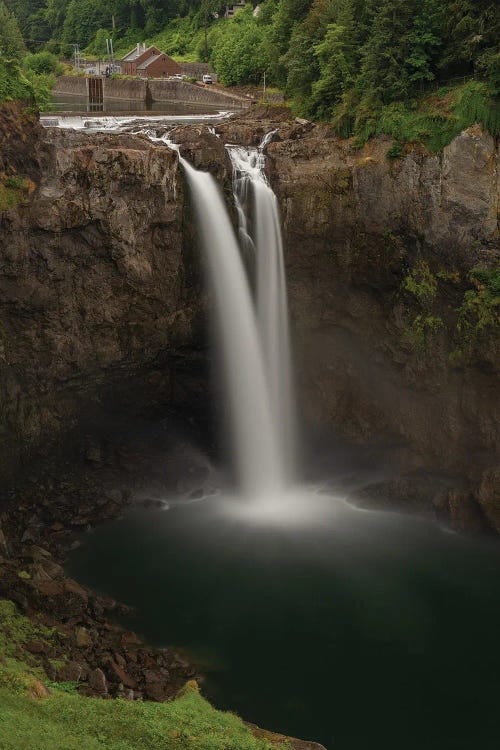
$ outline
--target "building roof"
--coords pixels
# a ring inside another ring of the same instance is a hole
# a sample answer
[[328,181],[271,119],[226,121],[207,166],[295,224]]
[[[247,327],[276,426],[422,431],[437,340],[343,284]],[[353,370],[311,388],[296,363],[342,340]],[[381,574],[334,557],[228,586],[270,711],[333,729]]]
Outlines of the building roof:
[[138,50],[137,46],[126,55],[122,58],[122,62],[131,62],[133,61],[147,52],[151,50],[155,50],[157,49],[154,45],[147,48],[140,46]]
[[149,65],[160,57],[161,57],[161,54],[154,54],[137,66],[138,71],[139,70],[147,68]]

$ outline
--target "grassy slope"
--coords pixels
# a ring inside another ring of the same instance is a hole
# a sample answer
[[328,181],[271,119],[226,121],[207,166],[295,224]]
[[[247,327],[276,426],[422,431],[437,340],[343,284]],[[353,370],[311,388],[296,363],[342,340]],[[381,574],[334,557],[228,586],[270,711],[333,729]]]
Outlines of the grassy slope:
[[372,136],[385,134],[391,136],[401,145],[410,142],[420,142],[431,151],[439,151],[465,129],[478,122],[494,136],[500,135],[500,102],[494,100],[490,97],[486,84],[474,79],[464,84],[444,87],[426,95],[411,105],[396,103],[386,106],[358,135],[358,141],[363,142]]
[[158,750],[174,748],[181,750],[264,750],[273,746],[254,737],[237,716],[215,710],[201,697],[195,688],[188,687],[182,695],[172,702],[161,704],[134,701],[116,700],[105,701],[97,698],[84,698],[59,690],[52,690],[49,697],[36,699],[4,687],[0,689],[0,747],[4,750],[112,750]]
[[[196,683],[188,683],[182,693],[173,702],[159,703],[119,700],[105,700],[78,696],[75,685],[70,683],[49,684],[33,658],[22,646],[31,640],[41,640],[49,644],[60,636],[53,630],[35,624],[17,612],[15,605],[5,600],[0,601],[0,750],[115,750],[270,750],[277,745],[261,739],[257,739],[236,715],[215,710],[199,693]],[[286,750],[287,744],[279,744],[281,750]]]

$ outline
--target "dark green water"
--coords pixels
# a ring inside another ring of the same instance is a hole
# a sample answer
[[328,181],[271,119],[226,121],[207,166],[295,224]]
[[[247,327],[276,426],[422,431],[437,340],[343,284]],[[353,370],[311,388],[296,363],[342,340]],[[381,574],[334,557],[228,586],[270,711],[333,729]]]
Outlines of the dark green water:
[[85,544],[73,556],[69,570],[80,580],[139,609],[134,626],[156,645],[177,644],[206,667],[205,693],[219,707],[235,710],[248,720],[274,730],[323,743],[330,750],[492,750],[500,747],[500,550],[494,543],[470,541],[442,530],[432,524],[392,514],[358,512],[326,498],[334,512],[317,511],[318,496],[304,495],[309,523],[287,525],[278,518],[271,526],[226,517],[215,500],[159,511],[132,511],[124,520],[107,525],[85,536]]

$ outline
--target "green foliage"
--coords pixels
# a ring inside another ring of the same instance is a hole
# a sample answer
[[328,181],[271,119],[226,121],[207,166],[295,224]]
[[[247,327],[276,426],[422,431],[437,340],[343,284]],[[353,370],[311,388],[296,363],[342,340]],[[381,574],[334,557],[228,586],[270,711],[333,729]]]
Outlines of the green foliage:
[[53,76],[44,74],[40,75],[35,74],[32,70],[28,69],[23,70],[21,66],[17,61],[0,57],[0,102],[7,101],[19,100],[40,108],[45,106],[51,101],[51,91],[54,84],[54,80]]
[[471,271],[469,279],[474,287],[465,292],[462,303],[458,311],[458,316],[456,328],[460,345],[458,352],[463,356],[470,356],[477,348],[491,337],[500,335],[500,269],[486,269],[476,268]]
[[416,352],[421,352],[425,350],[426,346],[433,337],[444,327],[444,323],[441,317],[432,315],[422,315],[418,314],[409,325],[404,328],[402,339],[404,344]]
[[420,304],[427,307],[432,303],[436,296],[438,285],[436,277],[430,270],[428,264],[424,261],[420,260],[407,276],[403,280],[402,288],[414,296]]
[[472,81],[463,87],[457,99],[454,109],[454,114],[460,124],[464,127],[470,126],[476,122],[480,123],[489,130],[492,135],[496,136],[500,135],[500,98],[493,99],[490,94],[490,90],[486,84],[476,81]]
[[[462,285],[459,271],[441,268],[434,273],[426,262],[419,260],[402,280],[401,291],[404,304],[404,325],[401,342],[416,352],[423,352],[434,339],[440,330],[446,328],[448,332],[448,339],[454,342],[448,359],[456,365],[475,360],[494,360],[500,344],[500,268],[475,268],[471,270],[466,288]],[[461,296],[458,307],[450,302],[450,297],[456,299],[459,292]]]
[[201,696],[195,686],[189,687],[176,700],[162,704],[83,698],[61,689],[52,690],[50,697],[35,700],[19,691],[19,683],[0,687],[0,747],[4,750],[81,750],[82,746],[88,750],[185,750],[271,750],[274,746],[270,742],[256,739],[240,719],[233,715],[214,710]]
[[[405,316],[406,320],[402,335],[402,343],[415,352],[423,352],[432,341],[436,335],[444,326],[442,318],[434,312],[433,308],[438,290],[438,280],[425,261],[419,260],[404,278],[401,285],[401,291],[409,295],[412,301],[406,308]],[[419,311],[415,315],[415,308]]]
[[247,6],[238,12],[232,21],[223,21],[212,29],[209,35],[209,56],[222,82],[227,85],[235,85],[247,83],[258,83],[270,63],[263,42],[263,37],[257,22],[253,16],[251,4]]
[[42,51],[34,54],[29,54],[24,58],[23,63],[24,69],[38,75],[45,74],[61,75],[64,69],[64,67],[59,61],[56,55],[47,51]]
[[73,681],[69,681],[65,682],[46,682],[46,687],[50,690],[57,690],[69,694],[76,694],[78,691],[78,689],[81,685],[81,683]]
[[[31,640],[37,640],[50,644],[56,636],[55,631],[42,625],[37,625],[30,620],[19,613],[15,604],[8,600],[0,599],[0,656],[15,656],[18,646],[22,645]],[[18,180],[20,178],[10,178]]]
[[11,58],[18,60],[25,54],[26,50],[24,42],[15,15],[9,11],[4,2],[0,0],[0,56]]

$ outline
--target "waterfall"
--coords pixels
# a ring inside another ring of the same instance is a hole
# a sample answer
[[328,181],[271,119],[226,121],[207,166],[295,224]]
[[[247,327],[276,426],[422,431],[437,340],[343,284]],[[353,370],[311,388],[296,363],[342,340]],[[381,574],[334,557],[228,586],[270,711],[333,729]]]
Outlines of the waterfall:
[[285,475],[290,482],[296,465],[295,426],[295,401],[293,391],[290,346],[289,320],[283,248],[278,204],[277,199],[266,178],[264,149],[273,133],[269,133],[258,148],[245,148],[228,144],[227,149],[233,165],[233,188],[235,204],[238,210],[239,233],[245,248],[254,247],[256,266],[256,304],[258,325],[264,356],[274,422],[278,431],[279,447]]
[[224,202],[212,175],[195,170],[186,160],[179,156],[190,186],[199,228],[199,235],[204,248],[210,282],[213,289],[217,328],[220,340],[228,395],[230,419],[240,485],[245,496],[263,501],[271,495],[279,493],[285,485],[285,472],[276,413],[271,407],[271,397],[266,366],[249,285],[236,237]]

